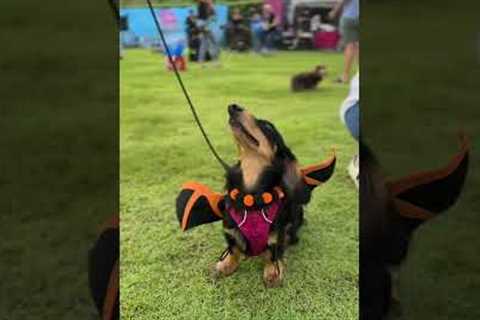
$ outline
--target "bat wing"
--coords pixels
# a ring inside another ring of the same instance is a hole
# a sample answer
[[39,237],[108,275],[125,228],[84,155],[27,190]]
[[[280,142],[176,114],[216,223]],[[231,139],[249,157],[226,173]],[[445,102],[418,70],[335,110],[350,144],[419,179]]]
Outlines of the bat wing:
[[304,182],[312,191],[316,187],[326,182],[330,179],[334,172],[336,163],[336,158],[335,151],[331,157],[318,164],[303,167],[301,170],[303,177]]
[[395,205],[399,212],[403,217],[416,219],[425,221],[446,210],[454,204],[461,193],[468,169],[469,155],[469,142],[463,134],[461,138],[460,150],[450,161],[447,165],[439,169],[414,173],[405,177],[387,183],[387,187],[393,197]]
[[206,186],[197,182],[186,182],[183,186],[176,200],[176,206],[177,216],[182,230],[185,231],[194,227],[224,219],[223,218],[222,211],[224,195],[214,192]]

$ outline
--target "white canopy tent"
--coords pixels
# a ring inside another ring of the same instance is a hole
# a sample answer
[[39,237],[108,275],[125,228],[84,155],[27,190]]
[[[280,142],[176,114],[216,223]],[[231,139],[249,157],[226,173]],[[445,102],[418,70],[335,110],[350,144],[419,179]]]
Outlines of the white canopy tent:
[[339,0],[288,0],[286,1],[287,7],[287,18],[289,22],[292,22],[294,16],[295,8],[298,6],[306,7],[319,8],[333,8],[337,2],[341,1]]

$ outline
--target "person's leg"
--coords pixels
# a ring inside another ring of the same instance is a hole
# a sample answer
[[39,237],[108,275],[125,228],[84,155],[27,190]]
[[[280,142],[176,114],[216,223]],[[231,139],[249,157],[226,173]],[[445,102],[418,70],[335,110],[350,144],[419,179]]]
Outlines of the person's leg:
[[292,45],[288,48],[291,50],[296,49],[298,47],[299,41],[300,40],[299,37],[298,33],[295,29],[294,33],[294,37],[292,41]]
[[[345,123],[348,130],[354,139],[359,140],[359,104],[358,102],[351,107],[345,112],[344,117]],[[349,175],[354,182],[357,188],[359,188],[359,158],[358,154],[355,154],[350,162],[347,170]]]
[[275,36],[273,31],[266,33],[265,42],[265,48],[268,50],[272,50],[274,46],[274,36]]
[[358,56],[358,42],[359,34],[358,25],[358,21],[354,19],[348,18],[342,18],[340,22],[340,28],[342,37],[342,41],[345,45],[344,52],[344,66],[342,74],[340,80],[344,83],[348,83],[353,66]]
[[[203,30],[199,35],[199,40],[200,44],[199,45],[198,58],[198,62],[200,63],[204,63],[206,59],[206,55],[208,48],[208,43],[206,35],[206,32]],[[197,23],[200,28],[204,28],[207,22],[200,20],[199,19]]]
[[259,25],[254,25],[256,24],[252,25],[252,34],[253,50],[258,53],[259,52],[260,52],[262,45],[262,33],[263,31]]
[[215,38],[213,33],[212,32],[208,32],[207,36],[208,44],[208,48],[210,56],[213,62],[219,58],[220,50],[218,46]]
[[198,58],[198,62],[203,63],[205,60],[207,47],[205,35],[202,32],[199,36],[199,43]]
[[352,68],[353,65],[356,60],[358,52],[357,47],[357,43],[353,42],[350,43],[349,43],[345,46],[344,55],[344,67],[341,79],[343,83],[347,83],[349,80]]
[[258,31],[259,49],[260,52],[265,49],[266,46],[267,34],[263,29],[259,29]]

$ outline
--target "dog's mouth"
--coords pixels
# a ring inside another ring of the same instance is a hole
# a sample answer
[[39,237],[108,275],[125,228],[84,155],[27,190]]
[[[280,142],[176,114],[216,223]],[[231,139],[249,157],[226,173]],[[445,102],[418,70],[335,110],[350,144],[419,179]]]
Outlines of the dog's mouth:
[[258,147],[259,145],[259,141],[245,128],[239,120],[231,117],[230,116],[229,123],[231,127],[234,131],[238,131],[251,143]]
[[242,123],[240,117],[240,116],[244,110],[244,109],[236,105],[230,105],[228,109],[229,114],[230,116],[229,120],[229,124],[233,131],[239,133],[248,140],[248,142],[258,147],[260,144],[258,140],[248,131]]

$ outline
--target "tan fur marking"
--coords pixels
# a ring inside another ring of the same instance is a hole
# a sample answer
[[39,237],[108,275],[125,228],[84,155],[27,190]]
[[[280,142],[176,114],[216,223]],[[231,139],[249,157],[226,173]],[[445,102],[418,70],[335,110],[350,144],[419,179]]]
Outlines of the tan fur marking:
[[237,128],[233,129],[233,134],[239,149],[239,156],[244,181],[246,189],[250,189],[254,187],[257,181],[258,176],[263,169],[271,163],[276,150],[270,144],[268,140],[256,124],[255,119],[251,114],[245,111],[239,115],[238,119],[244,128],[252,136],[258,141],[259,145],[255,145],[245,134],[243,131]]
[[244,111],[240,117],[240,121],[245,129],[258,141],[259,145],[257,146],[253,145],[248,138],[244,137],[242,133],[240,135],[237,139],[240,146],[240,159],[243,177],[243,181],[247,189],[253,188],[257,181],[258,177],[265,167],[271,164],[275,150],[273,149],[261,130],[256,126],[255,119],[249,112]]
[[224,259],[218,262],[217,261],[216,268],[215,266],[216,271],[225,276],[228,276],[232,274],[236,271],[238,267],[240,262],[241,256],[240,250],[238,248],[234,248]]
[[244,151],[240,156],[240,160],[241,164],[240,164],[242,171],[243,181],[247,189],[252,189],[255,185],[260,174],[264,169],[264,168],[270,164],[268,160],[251,151]]
[[282,284],[285,273],[285,267],[283,261],[279,260],[278,263],[278,270],[274,263],[270,261],[267,262],[264,268],[263,277],[264,282],[266,286],[266,287],[271,288],[277,287],[281,285]]

